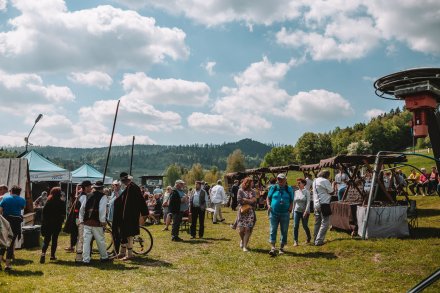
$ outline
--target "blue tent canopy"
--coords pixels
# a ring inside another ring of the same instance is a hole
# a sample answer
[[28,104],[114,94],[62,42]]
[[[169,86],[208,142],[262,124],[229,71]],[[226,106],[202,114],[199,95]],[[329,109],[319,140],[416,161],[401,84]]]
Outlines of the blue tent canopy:
[[33,182],[40,181],[70,181],[70,173],[69,171],[58,166],[47,159],[37,152],[33,150],[31,150],[22,157],[28,160],[30,176],[30,180]]
[[[89,180],[93,183],[94,183],[99,180],[102,181],[103,177],[103,174],[97,170],[91,165],[87,163],[77,169],[73,171],[72,172],[72,183],[80,183],[85,180]],[[104,184],[111,184],[113,180],[113,178],[107,176],[106,175]]]

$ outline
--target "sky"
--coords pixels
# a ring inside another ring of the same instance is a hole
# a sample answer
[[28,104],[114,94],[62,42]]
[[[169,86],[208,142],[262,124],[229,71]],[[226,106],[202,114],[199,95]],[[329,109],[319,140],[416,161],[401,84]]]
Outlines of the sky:
[[113,145],[128,145],[136,136],[136,143],[169,145],[231,142],[249,138],[265,143],[294,144],[304,132],[323,132],[364,122],[390,109],[403,106],[403,102],[386,100],[375,97],[373,83],[377,78],[394,72],[417,67],[440,67],[440,1],[436,0],[210,0],[115,0],[107,1],[85,0],[0,0],[0,142],[1,146],[21,146],[40,112],[44,116],[37,124],[29,140],[31,144],[71,147],[103,147],[108,146],[118,99],[120,104]]

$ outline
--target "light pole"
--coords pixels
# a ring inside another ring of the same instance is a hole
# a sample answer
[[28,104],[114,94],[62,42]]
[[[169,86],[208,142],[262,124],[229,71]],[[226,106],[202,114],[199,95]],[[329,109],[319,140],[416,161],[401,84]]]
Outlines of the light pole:
[[42,114],[39,114],[35,121],[35,122],[29,133],[27,137],[24,138],[24,139],[26,143],[26,147],[25,148],[26,152],[28,151],[29,139],[30,136],[35,126],[40,120],[43,116]]

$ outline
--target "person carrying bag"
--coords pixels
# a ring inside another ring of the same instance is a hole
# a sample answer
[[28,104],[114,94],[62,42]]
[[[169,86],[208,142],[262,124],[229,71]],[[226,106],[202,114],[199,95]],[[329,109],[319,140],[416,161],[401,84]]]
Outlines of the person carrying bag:
[[329,227],[330,221],[331,209],[330,205],[331,197],[335,192],[334,188],[328,179],[330,176],[330,172],[327,170],[323,170],[317,174],[317,178],[313,182],[312,186],[313,190],[314,210],[315,217],[314,236],[314,243],[316,246],[320,246],[324,244],[325,236]]

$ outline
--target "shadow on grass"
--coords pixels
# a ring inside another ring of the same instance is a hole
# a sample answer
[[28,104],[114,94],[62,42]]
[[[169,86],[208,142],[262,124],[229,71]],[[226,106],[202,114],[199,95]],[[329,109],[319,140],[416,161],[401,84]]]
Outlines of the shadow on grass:
[[[308,258],[318,258],[333,259],[337,259],[337,257],[334,253],[326,252],[316,252],[298,253],[290,251],[285,251],[285,255]],[[254,252],[266,254],[269,256],[269,249],[265,249],[255,248],[256,249],[251,249],[251,252]]]
[[124,263],[114,260],[116,261],[106,263],[102,263],[98,260],[99,261],[93,260],[87,265],[85,265],[80,262],[76,262],[72,260],[56,260],[58,261],[50,262],[50,264],[51,264],[67,266],[72,266],[80,268],[81,267],[95,267],[104,270],[132,270],[139,269],[136,267],[127,267]]
[[148,258],[136,257],[128,261],[128,263],[142,266],[151,267],[172,267],[173,265],[174,264],[165,261],[154,259]]
[[223,237],[221,238],[204,238],[205,240],[214,241],[232,241],[230,240],[232,239]]
[[31,264],[35,262],[33,260],[21,259],[16,259],[14,260],[13,260],[12,264],[15,266],[21,266]]
[[182,241],[182,243],[191,244],[191,245],[198,244],[207,243],[211,243],[205,239],[189,239],[191,240],[186,240]]
[[407,239],[419,239],[436,238],[440,238],[440,228],[432,227],[419,227],[412,230],[411,231],[411,236],[408,238],[404,238]]
[[440,216],[440,209],[418,209],[418,216],[421,217],[431,217]]
[[14,276],[24,277],[29,276],[43,276],[43,272],[41,271],[36,271],[22,270],[24,271],[18,270],[13,269],[10,271],[5,272],[9,275]]

